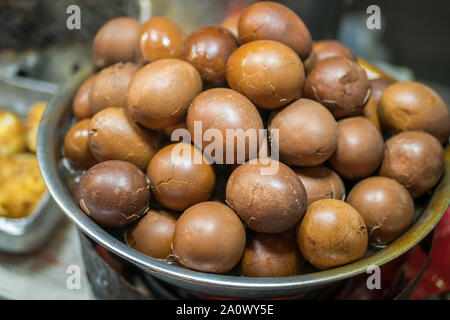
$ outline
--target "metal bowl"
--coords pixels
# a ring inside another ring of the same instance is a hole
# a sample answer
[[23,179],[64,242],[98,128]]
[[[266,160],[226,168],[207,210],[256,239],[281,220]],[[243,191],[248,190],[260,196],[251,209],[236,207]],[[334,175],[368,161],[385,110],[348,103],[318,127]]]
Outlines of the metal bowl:
[[132,249],[103,229],[91,219],[79,208],[70,191],[65,180],[64,169],[61,163],[61,148],[63,139],[71,121],[71,105],[72,99],[78,87],[93,71],[92,66],[82,70],[61,88],[49,104],[44,114],[39,130],[37,145],[37,154],[44,180],[51,194],[68,217],[86,234],[94,240],[112,252],[122,257],[154,276],[174,285],[203,294],[236,298],[269,298],[293,295],[315,289],[366,272],[369,265],[376,265],[381,266],[406,252],[424,238],[436,225],[448,207],[450,195],[450,148],[446,147],[446,164],[445,175],[435,189],[427,206],[420,216],[405,234],[389,245],[358,261],[337,268],[294,276],[277,278],[252,278],[197,272],[160,260],[154,259]]

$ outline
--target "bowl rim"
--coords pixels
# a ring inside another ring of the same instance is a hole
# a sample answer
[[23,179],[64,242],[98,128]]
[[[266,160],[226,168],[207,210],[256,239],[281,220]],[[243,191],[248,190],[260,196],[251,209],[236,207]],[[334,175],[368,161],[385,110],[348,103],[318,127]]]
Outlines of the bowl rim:
[[39,127],[37,142],[37,155],[43,178],[51,195],[69,219],[77,225],[79,229],[93,240],[119,256],[127,260],[156,277],[176,285],[197,291],[209,293],[219,290],[223,296],[234,297],[254,291],[254,296],[271,295],[280,296],[285,295],[289,292],[300,292],[341,280],[367,272],[368,267],[374,265],[380,266],[394,259],[409,250],[431,232],[445,212],[449,204],[450,186],[450,146],[445,147],[446,158],[445,173],[433,194],[428,206],[417,221],[399,238],[384,248],[367,257],[345,265],[326,270],[286,277],[274,278],[254,278],[206,273],[192,270],[149,257],[131,248],[111,235],[92,220],[79,208],[69,191],[64,180],[59,171],[59,163],[61,146],[57,145],[58,126],[69,113],[72,99],[79,86],[94,70],[92,66],[88,66],[82,69],[63,86],[48,104]]

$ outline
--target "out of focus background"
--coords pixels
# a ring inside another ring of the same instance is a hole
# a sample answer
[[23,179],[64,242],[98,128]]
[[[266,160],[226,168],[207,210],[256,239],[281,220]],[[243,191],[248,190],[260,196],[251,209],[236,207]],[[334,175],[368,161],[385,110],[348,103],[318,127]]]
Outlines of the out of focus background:
[[[201,26],[218,24],[230,15],[238,14],[248,5],[256,1],[244,0],[33,0],[0,0],[0,108],[12,110],[24,118],[35,102],[47,102],[63,83],[85,65],[92,63],[92,40],[100,27],[110,19],[120,16],[131,16],[143,22],[153,16],[164,16],[176,22],[187,34]],[[368,61],[399,80],[416,79],[432,86],[450,106],[450,0],[418,0],[285,0],[279,1],[298,13],[309,28],[314,40],[337,39],[352,49],[358,57]],[[76,229],[66,222],[51,231],[46,245],[31,260],[29,255],[2,253],[2,239],[0,233],[0,298],[70,298],[90,299],[93,295],[87,284],[85,268],[83,271],[83,290],[76,291],[60,290],[66,278],[65,271],[73,264],[83,265]],[[430,266],[415,298],[435,297],[439,292],[435,276],[447,265],[440,260]],[[71,5],[79,5],[81,16],[81,29],[68,30],[66,23],[69,15],[66,10]],[[366,12],[369,5],[376,5],[380,8],[381,28],[370,30],[365,23],[371,14]],[[418,248],[409,265],[401,270],[412,277],[422,264],[425,258]],[[102,288],[112,290],[120,284],[110,282],[115,280],[102,273],[95,285],[100,293]],[[350,286],[339,298],[375,298]],[[449,237],[450,219],[448,211],[440,223],[442,237]],[[103,248],[97,246],[95,250],[114,270],[115,262]],[[446,255],[448,248],[444,246],[435,253]],[[5,287],[5,279],[9,280],[14,286]],[[394,265],[403,261],[397,260],[390,267],[396,270]],[[30,278],[37,270],[39,275]],[[0,218],[0,230],[3,223]]]

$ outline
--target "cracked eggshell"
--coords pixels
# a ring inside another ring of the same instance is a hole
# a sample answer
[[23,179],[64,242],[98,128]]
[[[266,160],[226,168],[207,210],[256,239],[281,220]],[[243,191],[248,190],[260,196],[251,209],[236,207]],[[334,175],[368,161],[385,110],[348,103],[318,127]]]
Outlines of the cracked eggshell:
[[95,36],[93,44],[93,56],[95,65],[100,68],[103,68],[116,63],[121,62],[135,61],[137,52],[138,38],[139,37],[140,23],[134,19],[126,17],[119,17],[109,21],[104,25],[100,29]]
[[247,235],[247,241],[245,250],[242,258],[238,266],[238,270],[240,274],[246,277],[276,277],[293,276],[299,274],[303,264],[304,260],[299,250],[296,242],[294,230],[290,230],[283,233],[277,234],[265,234],[249,231]]
[[332,170],[324,166],[319,166],[315,167],[293,168],[305,188],[307,196],[307,206],[318,200],[330,198],[333,199],[344,200],[346,192],[344,184],[341,178]]
[[228,60],[226,70],[227,81],[231,88],[243,94],[261,109],[275,109],[285,105],[292,101],[301,97],[305,76],[303,64],[297,54],[287,46],[279,42],[267,40],[259,40],[250,42],[241,46],[233,52]]
[[146,176],[139,168],[132,164],[124,161],[113,160],[100,163],[89,169],[82,177],[77,187],[76,194],[77,201],[84,212],[94,220],[104,226],[109,227],[123,227],[136,220],[146,212],[150,198],[150,192]]
[[438,140],[433,136],[422,131],[408,131],[397,134],[386,141],[383,161],[379,173],[382,176],[393,178],[403,185],[411,194],[415,198],[426,193],[436,185],[444,171],[445,163],[444,151],[442,146]]
[[163,17],[153,17],[143,24],[139,33],[139,42],[138,59],[144,62],[152,62],[156,60],[168,58],[179,58],[181,53],[183,43],[185,36],[181,29],[173,22]]
[[450,114],[446,104],[439,94],[431,88],[421,83],[412,81],[410,82],[398,82],[390,86],[386,89],[381,97],[378,108],[378,113],[382,127],[391,134],[412,130],[421,130],[430,133],[438,139],[442,144],[448,140],[450,132]]
[[309,206],[303,219],[297,228],[297,242],[303,255],[311,264],[320,269],[326,269],[346,264],[359,259],[364,256],[367,249],[368,241],[368,235],[366,226],[362,217],[352,206],[340,200],[330,199],[323,199],[315,202]]
[[92,117],[93,113],[90,107],[89,100],[89,96],[96,74],[93,75],[83,82],[83,83],[77,91],[73,101],[72,110],[75,117],[79,120],[90,118]]
[[174,237],[172,245],[172,252],[175,259],[185,267],[199,271],[217,273],[224,273],[232,269],[240,260],[244,251],[246,240],[246,236],[244,227],[241,221],[234,211],[227,206],[217,202],[203,202],[193,206],[188,209],[181,215],[176,224]]
[[241,14],[238,23],[239,42],[243,44],[257,40],[272,40],[280,42],[288,46],[296,52],[303,61],[310,55],[312,48],[312,39],[309,30],[299,16],[294,12],[285,6],[276,2],[264,1],[249,5]]
[[214,85],[222,85],[226,83],[226,79],[225,72],[228,59],[232,52],[237,49],[237,42],[235,37],[227,29],[217,26],[207,26],[198,29],[188,36],[183,44],[181,58],[192,64],[197,70],[205,81],[212,83]]
[[147,166],[153,156],[160,146],[161,140],[158,133],[141,127],[134,122],[129,115],[126,109],[120,108],[107,108],[94,115],[89,124],[89,132],[88,136],[89,146],[94,157],[100,162],[110,160],[121,160],[130,162],[143,169]]
[[356,179],[366,177],[370,175],[377,170],[383,158],[384,146],[383,138],[380,133],[372,123],[367,119],[363,117],[352,117],[338,121],[338,141],[336,150],[329,159],[329,162],[333,168],[341,176],[348,179]]
[[72,126],[66,134],[65,136],[63,148],[65,157],[69,159],[72,164],[76,167],[83,168],[87,169],[94,165],[98,162],[92,154],[89,145],[88,139],[89,127],[90,119],[84,119]]
[[349,194],[347,202],[357,210],[363,218],[369,233],[369,243],[376,244],[386,244],[398,238],[411,225],[414,214],[414,203],[412,198],[408,191],[400,184],[396,181],[392,179],[384,177],[370,177],[360,182],[354,187]]
[[215,183],[215,174],[213,168],[207,162],[200,151],[192,145],[184,143],[176,143],[165,147],[158,151],[149,163],[147,170],[147,175],[150,180],[152,192],[156,200],[164,206],[170,209],[180,211],[184,210],[195,204],[208,200],[213,191]]
[[128,109],[133,119],[141,125],[150,129],[159,129],[177,124],[183,121],[186,115],[189,105],[202,90],[202,80],[197,70],[190,63],[177,59],[160,59],[145,66],[136,73],[128,88]]
[[[241,163],[249,159],[250,155],[250,150],[255,147],[255,151],[258,152],[260,140],[260,130],[264,129],[261,117],[257,109],[250,100],[240,93],[230,89],[224,88],[215,88],[204,91],[196,97],[189,108],[186,122],[186,126],[195,143],[203,150],[212,142],[205,139],[204,132],[209,129],[214,129],[220,131],[222,138],[223,159],[223,163],[232,164],[227,161],[227,146],[234,147],[233,158],[229,155],[231,161],[235,164],[241,159]],[[195,140],[195,123],[201,122],[202,129],[201,133],[203,138],[200,142]],[[233,140],[227,138],[227,129],[234,130],[243,129],[244,133],[237,132]],[[255,136],[254,142],[245,137],[245,130],[254,130]],[[212,157],[220,157],[214,151]],[[245,150],[239,146],[245,145]],[[242,151],[246,151],[244,155]]]
[[284,164],[273,159],[258,159],[241,165],[234,170],[230,176],[226,188],[226,201],[236,212],[247,225],[252,230],[263,233],[277,233],[285,231],[293,227],[301,219],[305,212],[307,200],[305,190],[302,183],[293,170]]
[[317,62],[314,66],[306,79],[304,90],[305,97],[315,100],[322,104],[329,109],[336,119],[362,114],[364,107],[370,96],[370,84],[364,69],[355,62],[342,57],[331,57]]
[[308,99],[299,99],[281,110],[277,110],[270,121],[269,127],[269,131],[278,130],[279,140],[279,151],[281,160],[290,164],[300,166],[313,166],[321,164],[329,158],[336,149],[338,141],[338,129],[336,121],[331,113],[322,105],[315,101]]
[[138,70],[139,68],[135,63],[118,63],[104,69],[97,74],[93,81],[92,86],[89,92],[89,104],[92,114],[94,114],[108,107],[115,107],[126,108],[127,104],[127,98],[128,86],[132,78]]
[[175,227],[179,214],[166,210],[156,210],[150,209],[147,213],[127,230],[127,244],[132,248],[151,257],[158,259],[167,259],[171,253],[171,246],[175,231]]

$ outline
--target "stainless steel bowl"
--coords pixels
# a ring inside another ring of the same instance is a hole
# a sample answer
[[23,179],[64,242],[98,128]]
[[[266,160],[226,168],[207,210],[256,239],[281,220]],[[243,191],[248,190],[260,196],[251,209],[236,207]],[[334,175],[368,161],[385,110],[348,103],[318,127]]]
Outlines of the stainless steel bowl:
[[132,249],[123,242],[117,239],[103,229],[87,216],[78,206],[70,192],[64,177],[64,170],[61,164],[61,147],[64,135],[70,125],[71,117],[71,101],[78,87],[93,71],[91,67],[82,70],[67,83],[56,95],[49,104],[45,112],[39,130],[37,146],[37,154],[43,176],[49,190],[56,201],[66,214],[81,230],[95,241],[114,253],[131,262],[155,277],[177,286],[203,294],[236,298],[264,298],[288,296],[304,292],[366,272],[369,265],[383,265],[409,250],[427,235],[439,221],[449,204],[450,192],[450,148],[446,148],[446,168],[445,175],[431,197],[427,207],[409,230],[401,237],[391,244],[356,262],[329,270],[279,278],[250,278],[198,272],[159,260],[151,258]]

